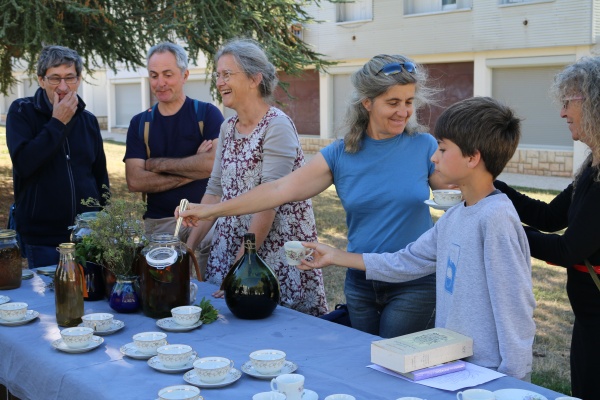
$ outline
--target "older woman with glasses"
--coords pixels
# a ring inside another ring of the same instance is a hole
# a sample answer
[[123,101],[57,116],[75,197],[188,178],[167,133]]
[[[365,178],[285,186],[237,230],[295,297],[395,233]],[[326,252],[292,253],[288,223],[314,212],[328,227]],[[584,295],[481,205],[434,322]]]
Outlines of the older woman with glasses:
[[[287,175],[304,164],[304,157],[295,126],[289,117],[269,103],[278,81],[275,69],[260,46],[252,40],[236,40],[228,43],[219,50],[215,58],[216,71],[213,76],[224,105],[236,111],[237,115],[226,120],[222,125],[212,171],[202,204],[214,204],[239,196],[255,187]],[[258,253],[274,271],[280,283],[282,305],[313,315],[321,315],[328,311],[321,273],[305,273],[292,266],[287,265],[282,249],[285,242],[298,240],[316,241],[317,235],[311,201],[296,201],[250,215],[233,216],[217,219],[206,271],[206,280],[219,285],[233,264],[243,253],[242,239],[246,232],[255,233]],[[191,232],[188,241],[190,248],[195,248],[214,223],[214,219],[202,223]],[[224,293],[220,291],[214,294],[219,297]]]
[[[562,103],[561,117],[565,118],[572,138],[589,146],[590,152],[570,185],[549,203],[532,199],[518,192],[497,180],[494,185],[508,195],[512,201],[522,221],[529,226],[526,231],[533,257],[567,268],[567,291],[575,317],[571,346],[571,377],[572,395],[584,399],[600,399],[600,386],[597,382],[600,372],[600,347],[597,342],[600,337],[600,292],[593,279],[600,271],[600,115],[598,108],[600,102],[600,57],[586,57],[567,67],[555,76],[552,92],[556,101]],[[553,233],[565,229],[563,235]]]
[[[195,224],[200,219],[242,214],[276,207],[280,204],[311,198],[334,184],[347,215],[348,235],[348,252],[393,252],[413,241],[433,225],[429,210],[423,201],[429,198],[430,187],[439,187],[431,158],[437,147],[435,139],[430,135],[421,131],[416,121],[415,110],[429,102],[433,91],[426,86],[426,71],[404,56],[377,55],[351,76],[354,91],[346,116],[343,139],[326,147],[305,166],[278,180],[258,187],[243,195],[217,205],[193,205],[182,214],[187,224]],[[389,283],[367,280],[364,272],[349,270],[346,277],[345,290],[352,327],[384,337],[392,337],[425,329],[432,326],[434,319],[435,295],[435,276],[427,275],[406,283]]]

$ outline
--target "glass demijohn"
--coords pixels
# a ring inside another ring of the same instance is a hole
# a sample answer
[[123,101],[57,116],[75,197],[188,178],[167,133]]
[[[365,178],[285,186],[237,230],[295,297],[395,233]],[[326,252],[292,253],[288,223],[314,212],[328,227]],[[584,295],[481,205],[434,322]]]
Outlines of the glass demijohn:
[[233,265],[224,279],[222,285],[225,295],[226,303],[229,309],[236,317],[244,319],[260,319],[268,317],[275,309],[280,299],[280,286],[277,278],[273,271],[259,256],[256,251],[255,233],[245,233],[244,238],[244,255]]

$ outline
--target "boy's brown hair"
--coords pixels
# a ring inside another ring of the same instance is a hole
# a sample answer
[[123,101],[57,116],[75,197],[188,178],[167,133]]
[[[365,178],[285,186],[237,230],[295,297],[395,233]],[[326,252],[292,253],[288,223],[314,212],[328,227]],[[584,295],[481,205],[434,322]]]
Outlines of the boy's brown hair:
[[520,123],[521,119],[517,117],[512,109],[491,97],[474,97],[457,102],[444,111],[438,119],[434,131],[434,135],[438,140],[447,139],[456,144],[461,150],[463,156],[473,156],[478,150],[485,166],[494,179],[500,174],[515,152],[520,139]]

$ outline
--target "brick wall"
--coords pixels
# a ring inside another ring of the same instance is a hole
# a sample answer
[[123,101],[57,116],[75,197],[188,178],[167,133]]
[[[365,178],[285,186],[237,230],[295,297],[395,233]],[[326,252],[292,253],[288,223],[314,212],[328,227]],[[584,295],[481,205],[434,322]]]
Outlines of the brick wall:
[[[573,173],[573,151],[554,151],[548,150],[518,149],[513,157],[509,162],[503,172],[533,175],[563,177],[572,177]],[[324,139],[301,136],[300,140],[303,150],[306,155],[311,155],[317,153],[322,148],[334,141],[336,139]]]
[[324,139],[312,137],[304,136],[300,136],[300,141],[303,151],[305,155],[311,155],[315,154],[319,152],[321,148],[325,147],[336,140],[334,139]]
[[506,166],[504,172],[532,175],[564,177],[572,177],[573,173],[573,151],[556,151],[546,150],[524,149],[518,149],[513,157]]

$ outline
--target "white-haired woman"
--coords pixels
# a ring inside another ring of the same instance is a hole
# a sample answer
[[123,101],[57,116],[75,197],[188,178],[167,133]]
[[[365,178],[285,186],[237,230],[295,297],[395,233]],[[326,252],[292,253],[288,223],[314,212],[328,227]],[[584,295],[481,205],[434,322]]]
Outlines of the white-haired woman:
[[[549,203],[532,199],[516,191],[500,181],[496,181],[495,186],[508,195],[512,201],[522,221],[528,225],[526,231],[532,256],[550,263],[565,267],[567,271],[567,291],[575,317],[571,347],[571,377],[572,395],[584,399],[600,399],[600,387],[596,381],[600,375],[600,348],[597,343],[600,333],[600,294],[585,264],[587,259],[595,274],[600,273],[600,114],[600,57],[585,57],[566,68],[555,76],[552,91],[554,98],[562,105],[560,116],[565,118],[573,140],[589,145],[590,152],[572,183]],[[564,230],[562,235],[553,232]]]

